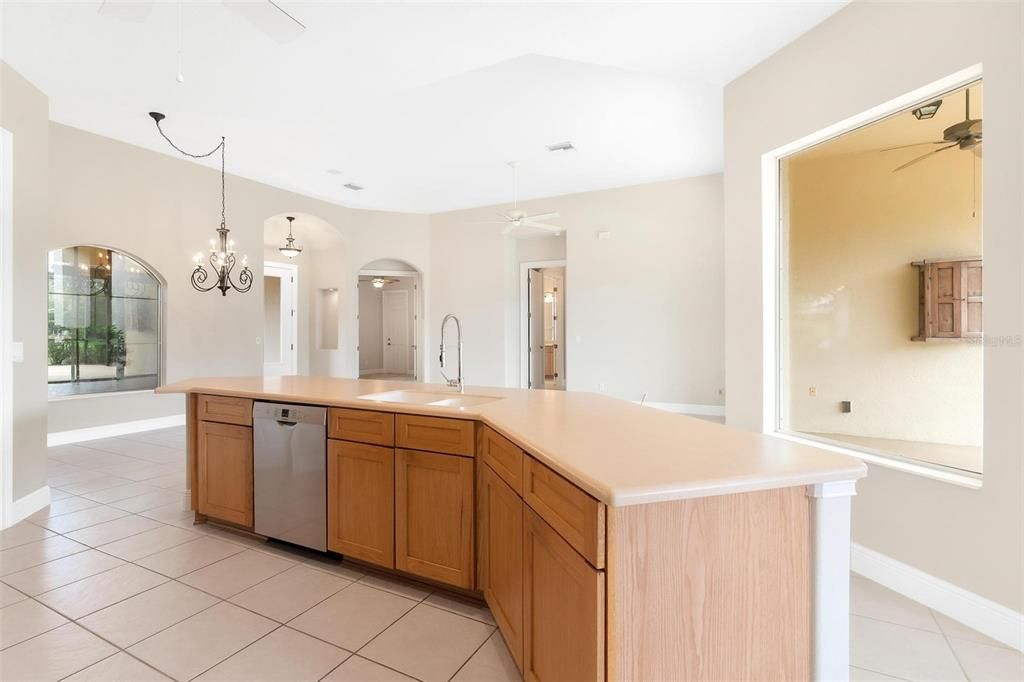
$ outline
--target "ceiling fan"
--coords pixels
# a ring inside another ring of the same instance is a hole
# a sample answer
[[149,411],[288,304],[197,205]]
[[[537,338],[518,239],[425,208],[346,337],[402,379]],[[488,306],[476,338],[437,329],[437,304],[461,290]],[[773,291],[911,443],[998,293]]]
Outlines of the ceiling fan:
[[561,215],[557,212],[550,212],[532,215],[518,208],[517,194],[518,190],[518,161],[512,161],[507,164],[513,171],[513,208],[501,214],[502,220],[498,221],[486,221],[471,223],[472,224],[505,225],[503,234],[507,234],[518,228],[525,227],[533,227],[551,232],[558,237],[564,229],[560,227],[548,224],[545,221],[558,219]]
[[939,148],[917,157],[893,169],[894,173],[922,161],[940,152],[955,148],[966,150],[974,150],[976,154],[980,155],[982,142],[982,119],[970,119],[970,87],[965,92],[965,119],[943,130],[943,139],[938,141],[917,143],[888,148],[880,150],[884,152],[924,145],[944,145]]

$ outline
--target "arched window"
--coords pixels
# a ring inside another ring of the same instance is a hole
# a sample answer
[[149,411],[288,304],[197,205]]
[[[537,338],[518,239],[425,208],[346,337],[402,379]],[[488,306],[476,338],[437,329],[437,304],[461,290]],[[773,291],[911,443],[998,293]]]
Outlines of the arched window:
[[50,398],[83,394],[153,389],[160,383],[162,350],[161,305],[162,286],[159,278],[144,265],[132,257],[108,248],[91,246],[73,246],[49,252],[48,262],[48,391]]

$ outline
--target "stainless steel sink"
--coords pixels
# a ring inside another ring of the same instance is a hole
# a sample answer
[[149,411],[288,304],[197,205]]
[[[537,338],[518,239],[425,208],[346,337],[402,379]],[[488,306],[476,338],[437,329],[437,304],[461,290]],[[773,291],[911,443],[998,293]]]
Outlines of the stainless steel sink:
[[461,408],[472,407],[500,400],[500,397],[435,392],[412,390],[397,390],[358,396],[359,399],[377,402],[399,403],[406,404],[427,405],[441,407]]

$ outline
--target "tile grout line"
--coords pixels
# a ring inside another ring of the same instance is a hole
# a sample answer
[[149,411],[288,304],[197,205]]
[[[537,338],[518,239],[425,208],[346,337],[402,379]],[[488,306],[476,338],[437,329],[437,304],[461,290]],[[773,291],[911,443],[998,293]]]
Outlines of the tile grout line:
[[495,634],[497,630],[496,626],[492,631],[464,662],[459,667],[448,679],[451,682],[458,674],[486,644]]
[[964,678],[970,682],[971,678],[956,652],[944,630],[943,630],[941,625],[935,617],[934,612],[929,607],[928,612],[934,623],[935,622],[946,645],[964,676]]

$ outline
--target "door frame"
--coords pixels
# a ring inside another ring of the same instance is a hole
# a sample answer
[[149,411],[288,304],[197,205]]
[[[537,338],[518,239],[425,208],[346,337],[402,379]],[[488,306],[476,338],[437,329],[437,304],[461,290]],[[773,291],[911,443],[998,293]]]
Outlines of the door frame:
[[13,272],[13,134],[7,130],[0,128],[0,461],[0,530],[14,524],[13,473]]
[[[413,361],[411,369],[412,381],[423,381],[420,371],[421,361],[420,355],[424,342],[421,336],[423,329],[421,322],[421,317],[424,306],[421,301],[423,282],[422,274],[417,270],[360,269],[356,274],[356,285],[359,286],[359,277],[395,277],[412,278],[414,286],[412,297],[413,328],[409,330]],[[357,378],[359,374],[358,325],[358,293],[356,299],[356,332],[357,346],[356,356]]]
[[[381,317],[382,322],[382,365],[385,373],[391,373],[388,368],[386,335],[383,331],[385,324],[386,306],[385,299],[389,296],[401,294],[405,302],[405,318],[403,321],[405,328],[407,345],[405,355],[405,372],[402,374],[415,374],[409,366],[409,352],[415,348],[414,344],[410,343],[410,340],[413,335],[411,329],[409,329],[410,301],[410,291],[406,289],[382,290]],[[412,293],[416,293],[414,289]]]
[[[529,343],[525,342],[529,333],[529,269],[565,267],[564,286],[568,276],[567,259],[558,260],[530,261],[520,262],[520,328],[517,342],[519,350],[520,366],[519,388],[529,388]],[[567,318],[564,326],[565,332],[563,342],[566,346],[569,335]],[[563,314],[566,307],[563,303]],[[567,368],[564,373],[567,375]]]
[[[273,261],[265,261],[263,274],[265,279],[268,269],[287,272],[291,280],[291,294],[288,301],[285,300],[285,290],[282,286],[281,311],[285,310],[285,303],[290,304],[294,313],[286,321],[282,314],[282,325],[281,323],[282,337],[286,328],[290,328],[292,341],[291,348],[287,350],[292,374],[298,374],[298,349],[299,345],[298,332],[299,328],[298,319],[298,294],[299,280],[298,265],[294,263],[285,263]],[[282,365],[286,364],[282,361],[286,356],[286,349],[282,347],[281,351]],[[267,364],[264,360],[264,375],[266,375],[266,368]],[[288,372],[281,372],[280,376],[288,375]],[[285,274],[281,274],[282,280]],[[286,326],[285,321],[290,322]]]

